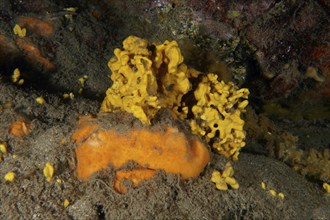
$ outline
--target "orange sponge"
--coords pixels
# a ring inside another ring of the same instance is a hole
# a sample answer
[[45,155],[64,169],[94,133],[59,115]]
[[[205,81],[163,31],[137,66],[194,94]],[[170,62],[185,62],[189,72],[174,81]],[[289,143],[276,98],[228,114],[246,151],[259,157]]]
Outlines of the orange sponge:
[[115,180],[114,183],[114,187],[118,192],[122,192],[122,193],[126,192],[126,188],[125,187],[122,183],[121,181],[124,179],[128,179],[132,181],[133,185],[136,186],[143,180],[145,180],[149,179],[153,177],[155,173],[155,170],[144,168],[136,168],[138,169],[128,170],[130,171],[121,170],[116,172]]
[[17,19],[17,21],[20,27],[26,28],[40,36],[48,37],[54,34],[54,27],[52,23],[48,21],[44,21],[37,18],[31,17],[21,17]]
[[155,127],[153,130],[145,128],[135,129],[120,132],[113,129],[106,130],[97,124],[97,119],[89,117],[83,117],[80,121],[77,131],[72,135],[72,139],[79,145],[76,149],[77,163],[77,176],[85,181],[94,173],[102,169],[106,169],[111,162],[115,168],[120,168],[130,160],[134,161],[143,167],[148,168],[148,174],[124,175],[123,177],[130,179],[133,175],[137,180],[133,182],[139,183],[139,179],[146,179],[151,177],[150,170],[156,170],[161,169],[170,173],[181,174],[182,179],[187,179],[191,177],[196,177],[199,175],[210,160],[210,155],[208,150],[203,143],[196,138],[189,137],[178,130],[178,128],[165,125],[157,129]]
[[23,119],[19,119],[11,124],[9,128],[9,133],[14,136],[18,137],[22,137],[28,135],[32,130],[31,124],[27,121]]

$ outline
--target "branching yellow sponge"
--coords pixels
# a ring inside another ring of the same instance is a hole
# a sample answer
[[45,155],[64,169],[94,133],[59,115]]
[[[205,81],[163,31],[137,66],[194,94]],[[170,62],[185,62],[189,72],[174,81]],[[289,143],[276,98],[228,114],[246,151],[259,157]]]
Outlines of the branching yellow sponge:
[[249,92],[247,88],[239,89],[231,82],[226,84],[222,81],[218,82],[217,75],[209,73],[202,79],[194,93],[197,102],[198,103],[191,108],[195,118],[189,122],[193,133],[197,134],[204,138],[208,142],[213,142],[212,147],[218,151],[218,152],[226,157],[232,156],[234,160],[237,160],[240,149],[245,146],[245,133],[243,129],[244,122],[240,117],[241,113],[245,111],[245,107],[249,104],[247,100]]
[[150,124],[150,121],[161,107],[168,108],[174,110],[178,109],[181,104],[181,97],[190,90],[190,83],[188,79],[188,68],[183,63],[183,57],[176,41],[166,41],[162,44],[154,44],[150,46],[146,40],[134,36],[130,36],[123,41],[123,50],[117,48],[114,52],[115,56],[107,63],[112,72],[111,79],[113,82],[112,87],[107,90],[106,95],[101,107],[101,111],[106,112],[110,112],[125,111],[131,113],[145,124]]

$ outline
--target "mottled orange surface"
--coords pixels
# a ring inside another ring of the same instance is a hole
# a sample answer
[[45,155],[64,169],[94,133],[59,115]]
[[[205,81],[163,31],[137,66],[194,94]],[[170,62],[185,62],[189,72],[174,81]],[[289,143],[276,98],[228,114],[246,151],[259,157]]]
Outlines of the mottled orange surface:
[[[126,176],[130,179],[135,179],[136,183],[140,179],[146,179],[146,176],[151,177],[150,170],[156,170],[161,169],[170,173],[181,174],[182,179],[187,179],[191,177],[197,177],[208,163],[210,160],[210,156],[209,152],[203,143],[196,138],[188,137],[176,128],[172,127],[165,127],[161,130],[155,131],[145,128],[137,130],[131,130],[118,132],[115,129],[105,130],[99,126],[95,126],[97,121],[89,117],[81,119],[76,132],[72,135],[72,139],[77,143],[76,153],[77,159],[77,175],[81,180],[86,180],[94,173],[102,169],[106,169],[111,162],[115,168],[119,168],[125,164],[131,159],[143,167],[148,168],[147,174],[140,170],[138,175],[137,173]],[[135,176],[131,178],[128,176]]]
[[52,23],[41,20],[37,18],[31,17],[21,17],[17,19],[17,21],[18,25],[22,28],[25,28],[32,32],[36,33],[37,35],[47,37],[53,35],[54,31],[54,27]]
[[21,119],[12,123],[9,128],[9,133],[17,137],[22,137],[30,133],[32,129],[31,130],[31,125],[26,121],[22,119]]
[[127,170],[129,171],[121,170],[116,172],[115,180],[114,185],[115,190],[122,193],[126,192],[126,189],[122,182],[123,179],[127,179],[131,180],[134,186],[137,186],[142,180],[146,180],[151,178],[154,176],[155,172],[155,170],[144,168],[137,168],[139,169]]
[[40,50],[37,45],[36,45],[27,38],[26,37],[24,38],[17,38],[16,41],[17,46],[22,49],[25,54],[28,61],[33,64],[41,66],[44,70],[49,71],[53,70],[55,67],[55,65],[47,58],[43,56]]
[[94,117],[90,116],[84,116],[79,119],[79,123],[77,129],[77,130],[71,137],[78,145],[78,146],[82,144],[93,132],[97,131],[97,130],[99,127],[100,126],[95,123]]

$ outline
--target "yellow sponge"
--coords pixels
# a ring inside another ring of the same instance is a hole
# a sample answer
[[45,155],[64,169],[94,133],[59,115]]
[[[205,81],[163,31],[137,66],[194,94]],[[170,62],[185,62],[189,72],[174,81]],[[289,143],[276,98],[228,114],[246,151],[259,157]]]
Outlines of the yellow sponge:
[[244,122],[240,117],[241,113],[244,112],[248,103],[247,99],[249,92],[247,88],[239,89],[231,82],[226,84],[222,80],[220,83],[217,79],[217,75],[210,73],[204,76],[194,93],[197,102],[198,103],[191,108],[195,118],[189,123],[193,132],[205,138],[207,142],[213,142],[212,147],[218,151],[221,154],[227,157],[233,156],[233,160],[237,160],[240,148],[245,147],[245,133],[243,129]]
[[190,90],[190,83],[188,79],[188,69],[183,63],[183,57],[176,41],[166,41],[162,44],[153,44],[153,46],[149,46],[146,40],[134,36],[130,36],[124,40],[123,45],[124,50],[116,48],[114,52],[115,57],[111,58],[108,65],[112,72],[111,78],[113,82],[112,87],[107,90],[105,99],[102,104],[101,111],[106,112],[126,111],[132,114],[146,124],[150,124],[150,121],[161,107],[172,109],[174,111],[181,106],[181,97]]

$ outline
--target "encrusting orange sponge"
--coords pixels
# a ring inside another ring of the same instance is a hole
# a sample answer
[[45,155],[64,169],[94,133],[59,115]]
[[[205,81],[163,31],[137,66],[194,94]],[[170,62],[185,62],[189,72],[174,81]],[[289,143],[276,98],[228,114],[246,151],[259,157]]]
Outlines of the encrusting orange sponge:
[[[110,163],[117,169],[121,167],[131,160],[136,162],[142,167],[137,170],[127,173],[118,173],[117,179],[123,178],[132,180],[134,184],[138,184],[140,180],[147,179],[153,176],[153,172],[157,170],[163,170],[169,173],[180,174],[182,179],[186,179],[198,176],[210,160],[210,155],[208,150],[202,142],[196,138],[187,136],[177,128],[169,125],[162,125],[157,128],[150,129],[145,127],[120,131],[113,128],[106,130],[99,124],[96,118],[86,116],[81,119],[76,132],[72,135],[72,139],[77,143],[76,153],[77,159],[77,175],[81,180],[86,180],[94,173],[100,170],[107,168]],[[118,191],[122,191],[119,183],[115,183],[115,187]]]
[[23,119],[19,119],[11,124],[9,128],[9,133],[14,136],[18,137],[22,137],[27,135],[32,131],[31,124],[27,121]]

